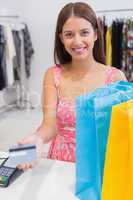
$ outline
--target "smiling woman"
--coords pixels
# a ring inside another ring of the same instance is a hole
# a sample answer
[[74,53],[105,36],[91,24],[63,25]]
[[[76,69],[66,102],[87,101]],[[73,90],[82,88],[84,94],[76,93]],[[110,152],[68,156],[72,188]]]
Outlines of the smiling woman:
[[[93,51],[92,51],[94,44],[97,39],[97,32],[95,31],[94,30],[90,22],[82,18],[71,16],[66,22],[63,27],[62,33],[60,34],[61,40],[66,50],[71,56],[71,57],[79,59],[84,58],[89,56],[90,59],[92,59],[93,55]],[[81,55],[80,57],[78,56]]]
[[[104,55],[102,33],[95,13],[89,5],[85,3],[77,2],[79,3],[69,3],[60,11],[57,22],[55,37],[55,45],[54,50],[55,66],[48,69],[45,74],[44,78],[43,87],[42,104],[44,116],[41,124],[35,133],[18,142],[24,144],[32,142],[37,142],[37,137],[41,139],[45,143],[52,141],[48,154],[48,158],[72,162],[76,161],[75,153],[76,145],[76,129],[75,131],[76,123],[76,98],[78,95],[82,95],[106,84],[119,80],[125,80],[124,74],[119,70],[113,67],[105,65],[105,59]],[[28,163],[20,166],[20,168],[30,168],[32,165]],[[37,149],[41,149],[39,145]]]
[[[84,3],[76,3],[75,4],[71,3],[65,6],[61,11],[58,17],[56,30],[55,41],[55,47],[54,51],[55,61],[56,65],[59,61],[60,64],[64,64],[70,62],[72,59],[71,55],[68,54],[64,47],[65,47],[62,43],[63,36],[67,36],[64,38],[72,38],[74,35],[73,29],[82,28],[77,31],[80,31],[80,36],[87,37],[90,33],[94,32],[93,35],[95,32],[95,39],[96,41],[94,45],[94,53],[93,55],[96,60],[97,61],[102,63],[105,64],[105,58],[103,46],[103,37],[101,29],[95,13],[90,6]],[[76,20],[73,25],[73,18],[77,18],[77,20]],[[62,39],[60,41],[60,39],[61,34],[62,35]],[[76,25],[80,24],[81,23],[80,27]]]

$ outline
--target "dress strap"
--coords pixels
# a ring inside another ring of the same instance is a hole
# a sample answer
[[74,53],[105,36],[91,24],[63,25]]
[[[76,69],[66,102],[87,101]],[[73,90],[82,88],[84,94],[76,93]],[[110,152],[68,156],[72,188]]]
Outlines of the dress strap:
[[115,76],[118,72],[119,70],[117,68],[113,67],[109,67],[109,69],[107,69],[106,74],[106,79],[105,83],[107,84],[111,83],[115,81]]
[[[115,67],[109,67],[109,69],[107,69],[106,74],[106,79],[105,83],[108,84],[116,81],[116,74],[118,73],[122,73],[123,75],[123,72],[119,69]],[[121,79],[119,79],[127,82],[128,80],[127,81],[126,77],[121,76],[124,78]]]
[[58,87],[60,82],[61,76],[61,67],[60,66],[56,66],[54,67],[53,68],[54,76],[55,86]]

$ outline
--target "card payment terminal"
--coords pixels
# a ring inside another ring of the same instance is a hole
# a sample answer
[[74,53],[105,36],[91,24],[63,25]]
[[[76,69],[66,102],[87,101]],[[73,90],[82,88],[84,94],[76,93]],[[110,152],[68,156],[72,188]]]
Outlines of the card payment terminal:
[[2,187],[6,187],[11,183],[19,176],[25,171],[22,170],[17,168],[17,165],[23,163],[27,162],[31,162],[36,159],[35,146],[36,145],[23,145],[19,146],[15,146],[9,149],[9,157],[4,159],[3,163],[0,164],[0,186]]

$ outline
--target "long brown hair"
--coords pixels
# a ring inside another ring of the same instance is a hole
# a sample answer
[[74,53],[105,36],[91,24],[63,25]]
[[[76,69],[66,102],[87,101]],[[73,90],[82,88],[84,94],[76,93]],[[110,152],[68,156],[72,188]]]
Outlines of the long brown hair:
[[86,19],[88,21],[92,24],[94,31],[98,32],[97,33],[97,39],[95,42],[93,50],[93,55],[95,60],[100,63],[105,64],[104,45],[103,40],[103,36],[101,27],[99,22],[94,11],[93,10],[88,4],[82,2],[79,2],[75,3],[70,3],[63,7],[59,14],[57,21],[57,23],[55,35],[55,41],[54,54],[54,58],[55,64],[66,64],[70,62],[71,62],[72,58],[70,54],[66,51],[63,44],[60,39],[59,35],[62,31],[64,23],[73,15],[77,17]]

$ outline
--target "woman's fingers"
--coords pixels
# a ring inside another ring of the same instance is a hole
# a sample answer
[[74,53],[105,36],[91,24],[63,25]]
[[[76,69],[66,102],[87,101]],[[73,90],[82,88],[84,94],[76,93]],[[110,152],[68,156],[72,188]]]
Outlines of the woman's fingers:
[[16,167],[19,169],[25,170],[33,168],[34,163],[24,163],[19,165]]
[[16,143],[19,145],[22,145],[28,143],[24,140],[26,139],[22,139]]
[[34,134],[32,134],[22,139],[17,142],[19,146],[20,145],[27,144],[35,143],[36,141],[36,135]]
[[19,169],[26,170],[34,167],[39,164],[39,163],[43,158],[44,160],[44,144],[42,139],[39,135],[35,134],[33,134],[29,135],[28,137],[26,137],[18,142],[18,145],[20,145],[34,143],[36,146],[36,160],[30,163],[26,163],[20,164],[17,166]]

